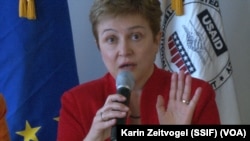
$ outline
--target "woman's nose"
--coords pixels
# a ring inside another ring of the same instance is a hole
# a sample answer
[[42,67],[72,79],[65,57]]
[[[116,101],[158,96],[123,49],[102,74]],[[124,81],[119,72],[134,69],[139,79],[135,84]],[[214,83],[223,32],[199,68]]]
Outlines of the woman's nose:
[[128,41],[124,40],[120,42],[119,45],[119,55],[122,56],[126,56],[131,55],[133,51]]

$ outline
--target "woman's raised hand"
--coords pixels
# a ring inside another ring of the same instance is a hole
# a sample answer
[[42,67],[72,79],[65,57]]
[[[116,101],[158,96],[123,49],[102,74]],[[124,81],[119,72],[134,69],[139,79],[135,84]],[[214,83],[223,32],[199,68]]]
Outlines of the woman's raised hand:
[[200,96],[202,88],[197,88],[193,97],[190,97],[191,89],[191,76],[189,75],[185,75],[183,71],[180,71],[178,75],[175,71],[172,75],[170,91],[169,94],[169,100],[166,108],[165,103],[165,102],[162,96],[160,95],[158,96],[156,106],[157,111],[158,115],[159,123],[163,125],[164,124],[191,124],[191,122],[195,108]]

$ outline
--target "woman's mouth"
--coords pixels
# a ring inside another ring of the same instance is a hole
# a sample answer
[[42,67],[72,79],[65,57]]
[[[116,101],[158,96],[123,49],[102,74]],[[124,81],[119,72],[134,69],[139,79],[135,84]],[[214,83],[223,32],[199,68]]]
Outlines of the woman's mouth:
[[136,65],[131,63],[127,63],[120,65],[119,68],[122,69],[129,70],[133,69]]

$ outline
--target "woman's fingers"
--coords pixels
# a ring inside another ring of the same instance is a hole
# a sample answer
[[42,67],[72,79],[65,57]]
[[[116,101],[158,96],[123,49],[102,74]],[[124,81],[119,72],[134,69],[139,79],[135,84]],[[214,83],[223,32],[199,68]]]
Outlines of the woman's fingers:
[[164,123],[164,120],[166,112],[165,102],[162,95],[158,95],[156,105],[156,109],[159,120],[160,123]]
[[201,88],[197,88],[193,96],[191,98],[192,79],[190,75],[185,75],[183,71],[181,71],[178,75],[175,71],[172,75],[170,87],[169,98],[167,109],[165,106],[165,102],[162,96],[160,94],[157,98],[156,106],[157,110],[158,117],[160,124],[190,124],[192,119],[193,113],[198,101],[201,94]]
[[187,75],[185,79],[185,83],[184,90],[182,96],[181,101],[187,104],[188,104],[190,100],[191,86],[191,76],[189,75]]
[[184,81],[185,76],[184,71],[181,70],[178,75],[177,89],[176,94],[176,100],[182,100],[183,93],[185,84]]
[[172,75],[171,80],[170,92],[169,95],[169,99],[174,100],[180,101],[185,100],[189,101],[188,100],[190,99],[191,85],[191,77],[192,76],[188,75],[185,77],[184,71],[180,71],[178,75],[175,71]]
[[115,118],[112,119],[108,116],[107,115],[105,112],[99,112],[101,113],[96,115],[96,119],[99,123],[103,123],[101,125],[104,127],[102,128],[106,128],[111,126],[115,124],[116,120]]
[[177,76],[178,78],[177,73],[174,72],[172,75],[171,80],[170,90],[169,95],[169,99],[172,100],[176,100],[176,96],[177,82]]
[[193,96],[191,101],[190,102],[190,107],[191,105],[194,109],[196,105],[197,104],[201,94],[202,90],[202,88],[200,87],[196,89],[194,96]]
[[126,99],[127,98],[120,94],[111,94],[113,95],[109,95],[103,107],[104,112],[105,111],[112,110],[127,111],[128,109],[129,108],[125,105],[121,103],[124,102]]
[[127,98],[119,94],[114,94],[109,96],[108,97],[104,105],[96,114],[97,118],[99,116],[100,121],[104,122],[108,121],[112,119],[121,118],[125,117],[129,109],[126,105],[122,104],[126,99]]
[[120,94],[111,94],[113,95],[109,95],[105,102],[105,104],[106,104],[114,102],[124,102],[126,99],[127,98]]
[[164,111],[166,110],[163,97],[160,95],[158,95],[156,104],[156,108],[158,113],[158,115],[166,112]]
[[104,111],[100,113],[101,120],[103,121],[107,121],[111,119],[120,118],[122,118],[126,116],[127,112],[112,110],[108,110],[110,111]]

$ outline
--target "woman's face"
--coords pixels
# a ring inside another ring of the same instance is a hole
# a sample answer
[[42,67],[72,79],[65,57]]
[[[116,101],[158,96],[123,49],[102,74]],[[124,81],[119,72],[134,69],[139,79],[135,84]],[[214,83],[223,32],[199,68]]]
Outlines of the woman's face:
[[153,71],[155,58],[158,49],[160,38],[160,32],[155,39],[147,21],[139,15],[129,15],[127,16],[119,16],[115,18],[109,17],[105,18],[101,21],[97,27],[98,39],[98,43],[103,60],[108,70],[115,79],[119,71],[124,70],[128,70],[132,72],[135,78],[137,84],[144,85],[145,81],[149,78]]

